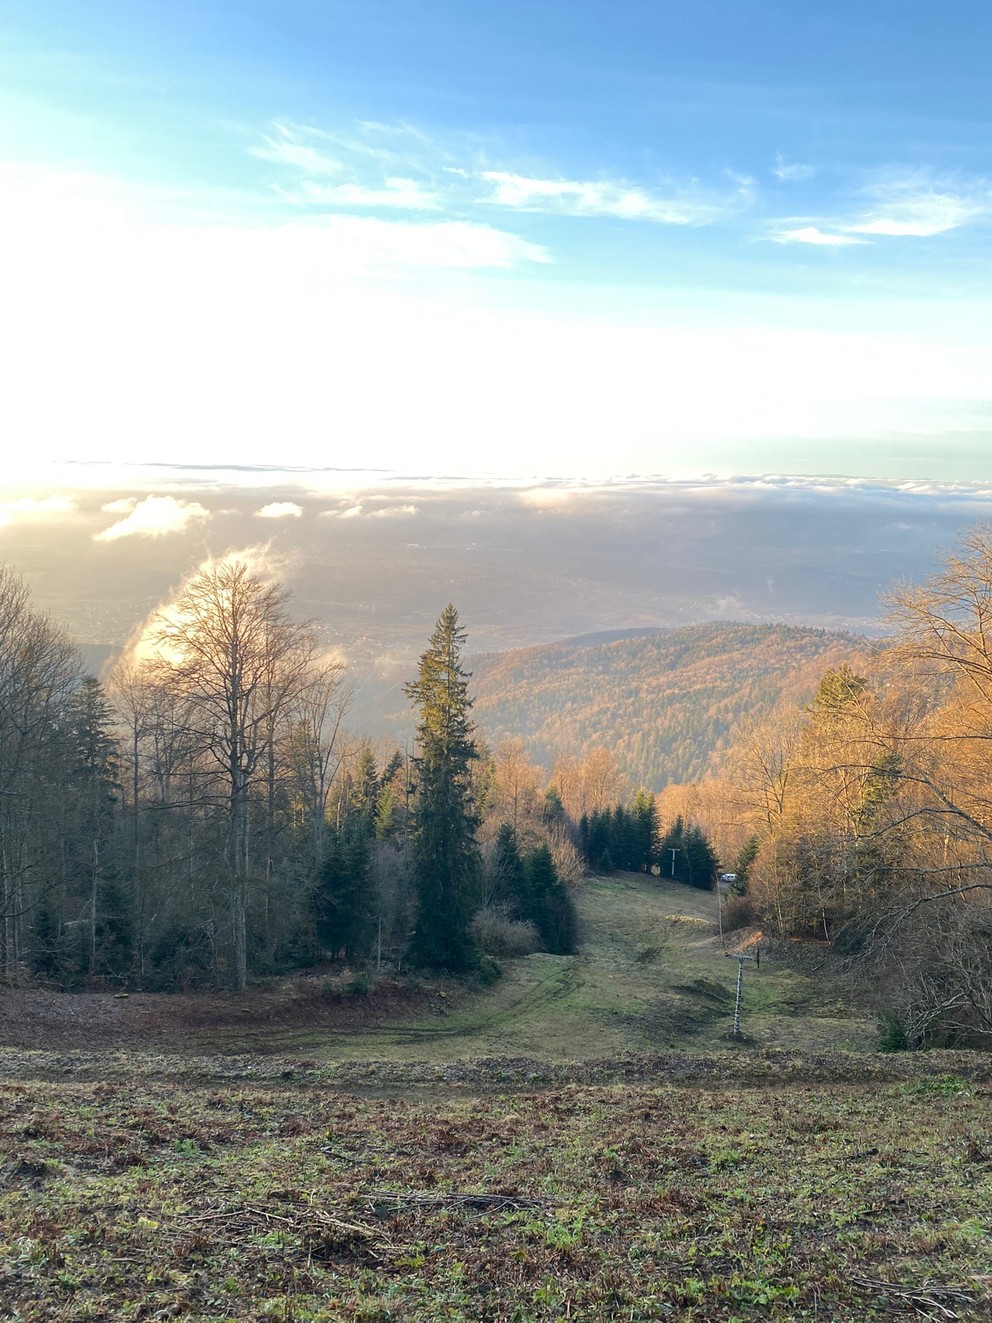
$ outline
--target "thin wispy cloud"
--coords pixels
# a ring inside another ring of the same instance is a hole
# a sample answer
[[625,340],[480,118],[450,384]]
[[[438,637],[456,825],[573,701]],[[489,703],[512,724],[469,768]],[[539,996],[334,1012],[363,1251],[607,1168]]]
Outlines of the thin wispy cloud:
[[[777,244],[842,249],[878,240],[933,237],[966,226],[992,211],[992,198],[986,181],[940,181],[924,168],[900,173],[881,169],[861,190],[862,207],[851,207],[852,191],[819,191],[823,212],[806,220],[760,221],[760,194],[753,175],[726,169],[723,187],[693,178],[669,180],[664,186],[618,177],[606,168],[600,177],[576,177],[563,174],[478,166],[479,156],[495,156],[467,138],[442,141],[410,124],[367,121],[342,129],[324,129],[285,122],[276,123],[251,153],[283,168],[283,178],[273,184],[278,195],[294,205],[339,216],[378,210],[411,215],[432,211],[447,217],[441,224],[479,225],[468,217],[479,208],[501,208],[504,212],[586,220],[615,220],[691,229],[750,215],[744,226],[761,227]],[[508,235],[498,244],[499,256],[488,243],[478,259],[466,258],[464,244],[455,244],[450,263],[432,256],[425,264],[436,266],[511,266],[524,261],[549,261],[549,252],[536,253],[521,236]],[[373,262],[380,262],[384,245],[394,250],[388,261],[424,265],[423,246],[404,233],[388,246],[372,230],[367,234]],[[770,173],[782,184],[810,183],[819,174],[813,164],[776,154]],[[843,171],[837,170],[837,190],[844,190]],[[843,203],[834,213],[830,201]]]
[[875,205],[858,220],[843,227],[849,232],[888,237],[928,238],[957,229],[992,213],[992,192],[983,181],[964,191],[936,186],[912,178],[873,189],[879,196]]
[[782,182],[799,182],[812,179],[817,172],[813,166],[805,163],[785,161],[781,154],[777,154],[772,169],[772,174]]
[[313,140],[321,137],[315,130],[305,130],[286,122],[275,122],[272,135],[264,135],[262,143],[249,149],[251,155],[267,162],[320,176],[339,173],[343,168],[342,163],[314,144]]
[[[575,179],[475,166],[479,144],[467,141],[443,144],[409,124],[363,123],[341,131],[317,130],[308,126],[279,123],[252,154],[295,170],[299,177],[295,184],[281,180],[274,185],[279,195],[298,204],[344,210],[377,207],[414,211],[443,210],[460,217],[478,206],[499,206],[509,210],[579,217],[599,217],[680,226],[705,225],[751,201],[756,186],[750,174],[724,172],[735,187],[705,189],[695,179],[661,188],[611,178]],[[329,174],[348,176],[329,181]]]
[[[209,518],[210,512],[198,502],[175,498],[171,496],[156,496],[150,495],[135,504],[122,520],[94,535],[93,541],[110,542],[131,536],[148,537],[158,537],[184,532],[191,523]],[[124,502],[114,502],[120,506]]]
[[428,190],[415,180],[401,177],[389,177],[378,187],[352,183],[325,185],[305,179],[295,192],[281,190],[283,195],[307,204],[320,204],[335,208],[389,208],[418,211],[439,209],[441,202],[436,194]]
[[[714,200],[686,194],[667,197],[643,188],[612,181],[574,180],[532,177],[503,171],[483,171],[480,177],[492,190],[481,199],[490,204],[522,211],[543,211],[574,216],[605,217],[673,225],[695,225],[711,222],[729,210],[731,200]],[[737,202],[750,190],[751,180],[739,180],[734,198]]]
[[825,231],[814,225],[807,225],[775,231],[771,236],[774,242],[781,244],[789,244],[796,243],[814,246],[841,247],[862,244],[868,241],[847,234]]
[[779,221],[769,236],[777,243],[840,247],[877,240],[929,238],[948,233],[992,216],[992,190],[984,179],[955,183],[933,181],[925,171],[894,178],[890,172],[886,172],[860,191],[869,201],[869,206],[857,214],[845,213],[800,224],[787,220]]

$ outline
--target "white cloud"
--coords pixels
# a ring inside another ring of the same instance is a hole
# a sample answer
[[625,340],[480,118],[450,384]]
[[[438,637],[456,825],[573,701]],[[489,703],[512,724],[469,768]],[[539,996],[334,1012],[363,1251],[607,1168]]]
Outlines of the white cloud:
[[815,168],[808,164],[796,162],[789,163],[784,160],[781,154],[777,154],[775,164],[772,168],[772,173],[780,180],[784,182],[798,182],[812,178],[815,174]]
[[215,572],[229,565],[242,564],[256,577],[266,583],[277,584],[287,581],[298,563],[298,554],[275,551],[270,544],[265,543],[232,550],[219,557],[209,556],[185,576],[181,585],[148,614],[143,622],[136,627],[119,655],[119,660],[140,662],[155,659],[173,662],[179,660],[159,635],[163,622],[181,622],[184,617],[177,604],[187,584],[201,574]]
[[101,506],[101,512],[105,513],[120,514],[127,514],[131,512],[137,504],[137,498],[133,497],[123,497],[106,503]]
[[[535,178],[502,171],[484,171],[480,177],[492,187],[492,192],[482,200],[492,204],[525,211],[555,212],[576,216],[606,216],[664,224],[684,225],[703,224],[714,220],[728,211],[728,201],[709,200],[686,193],[669,197],[661,197],[642,188],[609,181],[583,181]],[[753,180],[736,180],[739,186],[738,198],[748,194]]]
[[294,502],[283,501],[269,503],[255,512],[256,517],[269,519],[294,518],[300,518],[303,513],[302,507]]
[[334,207],[389,208],[412,210],[437,210],[441,206],[437,195],[424,189],[416,180],[399,177],[390,177],[379,187],[348,183],[333,185],[320,185],[306,179],[299,187],[294,199],[310,203],[317,203]]
[[798,243],[816,246],[825,246],[838,247],[862,244],[867,240],[855,238],[849,235],[826,232],[813,225],[780,230],[770,235],[774,242],[782,244]]
[[148,536],[155,537],[184,531],[191,522],[209,517],[209,511],[197,502],[178,499],[171,496],[150,496],[137,503],[125,518],[94,536],[95,541],[111,541],[130,536]]
[[350,259],[364,268],[409,267],[413,268],[458,269],[489,268],[509,269],[525,262],[548,263],[551,259],[546,249],[511,233],[478,223],[458,221],[421,222],[389,221],[372,217],[330,216],[320,228],[330,240],[336,259],[346,262]]
[[359,503],[343,505],[337,509],[321,511],[320,517],[325,518],[332,518],[349,519],[361,517],[364,511],[363,505]]
[[525,506],[536,511],[545,513],[562,511],[570,502],[574,494],[568,487],[558,486],[542,486],[521,490],[518,495],[519,502]]

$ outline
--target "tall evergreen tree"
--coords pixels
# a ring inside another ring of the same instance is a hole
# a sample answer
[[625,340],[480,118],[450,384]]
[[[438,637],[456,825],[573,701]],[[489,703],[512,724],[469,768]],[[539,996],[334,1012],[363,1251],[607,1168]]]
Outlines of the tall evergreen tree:
[[414,878],[417,897],[417,917],[409,955],[417,965],[462,972],[473,966],[475,954],[467,929],[479,888],[480,858],[476,840],[476,819],[471,770],[477,755],[467,687],[469,676],[460,663],[466,636],[450,603],[438,620],[420,663],[417,679],[404,688],[419,709],[415,771],[417,781],[413,849]]
[[375,758],[370,749],[366,747],[360,752],[350,786],[350,802],[347,810],[360,818],[363,829],[369,837],[374,836],[376,815],[381,787],[381,782],[377,770]]
[[564,804],[557,786],[550,784],[545,791],[542,814],[545,824],[549,826],[556,826],[564,824],[567,817]]
[[634,848],[634,862],[632,866],[639,871],[650,872],[652,865],[656,863],[658,857],[659,837],[659,826],[656,802],[654,796],[643,788],[635,795],[630,811],[633,822]]

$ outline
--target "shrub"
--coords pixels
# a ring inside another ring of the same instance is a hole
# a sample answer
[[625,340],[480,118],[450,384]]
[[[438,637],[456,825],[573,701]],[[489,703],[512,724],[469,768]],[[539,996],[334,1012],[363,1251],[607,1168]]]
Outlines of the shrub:
[[746,895],[729,894],[724,904],[722,914],[722,925],[725,932],[745,927],[753,923],[755,919],[754,902]]
[[539,949],[540,939],[535,923],[511,919],[505,907],[493,906],[478,911],[471,922],[470,931],[474,943],[484,955],[500,958],[510,958],[529,954]]
[[498,960],[489,955],[483,954],[479,957],[476,973],[477,980],[484,986],[491,986],[498,982],[503,976],[503,970]]
[[369,996],[370,990],[370,979],[368,973],[364,971],[360,971],[349,977],[325,978],[322,982],[320,991],[323,999],[334,1002],[338,1002],[352,998]]
[[888,1009],[879,1016],[877,1047],[880,1052],[893,1052],[906,1051],[910,1049],[909,1035],[904,1018],[901,1012],[895,1009]]

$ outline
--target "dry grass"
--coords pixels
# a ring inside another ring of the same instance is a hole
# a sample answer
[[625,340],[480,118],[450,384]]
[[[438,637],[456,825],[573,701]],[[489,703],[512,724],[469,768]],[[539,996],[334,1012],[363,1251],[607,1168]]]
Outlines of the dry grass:
[[0,1299],[10,1320],[179,1318],[209,1320],[486,1320],[503,1323],[558,1319],[855,1320],[906,1317],[987,1319],[992,1272],[989,1089],[949,1074],[879,1085],[575,1086],[487,1098],[379,1099],[338,1093],[313,1070],[266,1082],[171,1080],[137,1070],[134,1078],[85,1083],[21,1080],[0,1087],[4,1161],[0,1173]]

